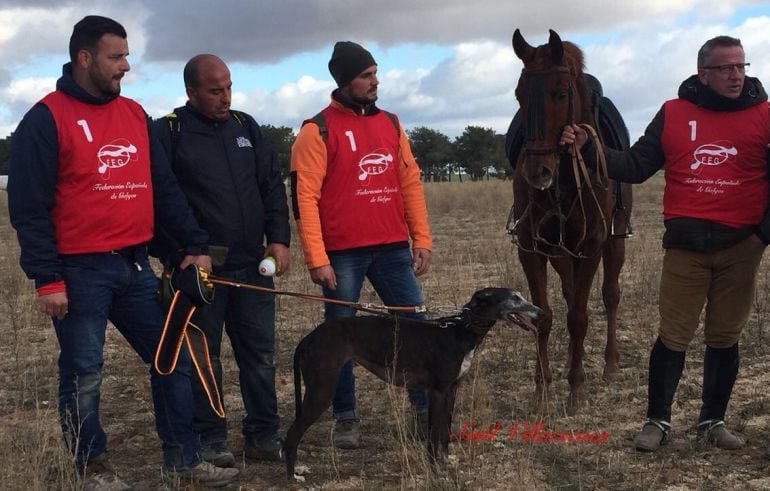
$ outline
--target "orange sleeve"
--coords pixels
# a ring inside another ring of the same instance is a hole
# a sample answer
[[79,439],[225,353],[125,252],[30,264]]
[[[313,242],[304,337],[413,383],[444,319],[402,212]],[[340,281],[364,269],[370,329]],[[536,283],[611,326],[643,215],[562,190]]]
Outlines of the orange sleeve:
[[412,153],[408,138],[401,127],[399,144],[401,153],[399,172],[406,220],[412,240],[412,248],[432,249],[432,240],[429,228],[427,208],[425,200],[424,190],[420,178],[420,169]]
[[327,166],[327,153],[326,146],[315,123],[309,122],[302,126],[292,147],[290,168],[296,177],[295,189],[296,201],[296,221],[298,233],[307,267],[311,269],[330,264],[323,241],[319,210],[319,203]]

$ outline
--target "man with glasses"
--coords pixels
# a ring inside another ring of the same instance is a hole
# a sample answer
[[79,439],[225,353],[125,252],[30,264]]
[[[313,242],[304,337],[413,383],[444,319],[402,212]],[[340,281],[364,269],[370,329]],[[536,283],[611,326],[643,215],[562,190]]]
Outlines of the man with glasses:
[[[735,450],[744,444],[725,427],[724,417],[739,368],[738,340],[749,316],[754,297],[755,281],[762,254],[770,238],[770,214],[768,210],[768,144],[770,140],[770,118],[766,93],[758,79],[744,76],[748,66],[740,40],[727,36],[718,36],[706,42],[698,52],[697,73],[681,83],[677,99],[666,102],[646,129],[645,134],[625,153],[606,148],[610,178],[638,184],[665,168],[663,260],[659,297],[660,333],[650,354],[647,420],[633,442],[638,451],[655,451],[670,437],[672,401],[683,369],[686,349],[693,337],[705,304],[705,350],[702,401],[697,432],[701,439],[722,449]],[[570,126],[562,134],[561,144],[586,143],[587,135],[579,127]],[[590,156],[590,143],[581,150]]]

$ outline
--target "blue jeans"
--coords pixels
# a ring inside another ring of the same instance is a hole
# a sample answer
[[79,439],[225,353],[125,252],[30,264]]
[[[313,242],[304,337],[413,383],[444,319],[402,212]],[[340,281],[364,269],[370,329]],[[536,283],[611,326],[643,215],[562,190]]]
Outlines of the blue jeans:
[[[111,321],[145,363],[152,363],[165,318],[158,296],[158,281],[150,268],[145,247],[136,247],[128,254],[105,253],[61,256],[69,304],[67,316],[53,321],[60,348],[59,365],[59,413],[65,440],[75,456],[80,471],[85,463],[106,451],[107,439],[99,417],[100,389],[103,376],[103,352],[107,320]],[[190,467],[200,462],[198,438],[192,427],[192,395],[190,381],[191,365],[188,353],[184,350],[174,373],[163,377],[151,368],[149,372],[157,432],[162,442],[164,464],[169,467]]]
[[[390,306],[418,306],[424,304],[417,279],[412,268],[412,255],[410,249],[406,247],[381,251],[357,252],[332,254],[328,257],[336,275],[337,287],[334,291],[323,288],[324,297],[353,302],[358,302],[364,279],[367,278],[384,304]],[[355,377],[353,371],[353,362],[350,360],[343,365],[339,376],[333,401],[333,412],[336,420],[341,421],[358,418],[355,396]],[[357,314],[354,309],[337,304],[325,303],[325,320],[343,317],[352,317]],[[423,412],[428,410],[427,393],[423,390],[409,390],[410,400],[416,411]],[[426,316],[421,313],[399,314],[420,319]]]
[[[223,325],[229,337],[239,369],[240,388],[246,412],[242,422],[242,431],[247,443],[257,445],[272,440],[277,434],[280,422],[277,410],[274,358],[275,330],[275,305],[274,294],[217,285],[213,303],[196,311],[192,321],[205,332],[212,366],[220,395],[220,399],[224,400],[222,393],[222,366],[220,357],[223,329]],[[227,421],[214,413],[200,382],[197,378],[193,382],[195,409],[194,427],[204,447],[227,440]],[[239,282],[270,288],[274,286],[273,279],[258,274],[258,266],[232,271],[217,272],[217,276]]]

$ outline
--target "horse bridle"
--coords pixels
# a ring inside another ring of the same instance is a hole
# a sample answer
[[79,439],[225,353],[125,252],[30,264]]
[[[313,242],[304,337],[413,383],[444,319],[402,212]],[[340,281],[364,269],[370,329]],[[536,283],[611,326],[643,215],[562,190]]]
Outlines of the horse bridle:
[[[545,138],[545,83],[538,83],[547,76],[563,73],[570,74],[571,70],[566,65],[559,65],[543,70],[522,70],[522,77],[528,80],[527,89],[526,135],[526,142]],[[563,151],[563,148],[558,146],[532,149],[525,142],[523,150],[525,155],[540,155],[557,154]],[[570,78],[568,90],[568,112],[565,124],[572,124],[574,120],[574,97],[575,87]],[[528,79],[534,79],[535,83],[531,83]]]
[[[570,208],[569,215],[578,204],[583,216],[583,228],[581,236],[575,246],[575,251],[569,250],[564,241],[564,225],[567,219],[561,210],[561,193],[559,187],[559,165],[555,170],[554,176],[555,190],[549,194],[551,206],[536,224],[532,215],[531,206],[534,201],[531,188],[529,202],[521,217],[515,219],[513,206],[510,211],[507,229],[514,242],[519,248],[551,257],[555,255],[540,250],[537,244],[541,242],[576,258],[586,258],[579,250],[587,233],[586,213],[582,195],[583,182],[587,185],[591,196],[599,212],[606,235],[607,229],[606,218],[603,213],[591,181],[590,175],[579,148],[573,143],[572,154],[572,168],[577,190],[576,197]],[[545,83],[528,83],[527,89],[526,140],[522,153],[524,157],[528,155],[560,155],[567,148],[558,146],[533,149],[527,148],[527,142],[545,138]],[[608,182],[606,160],[600,138],[594,128],[587,124],[579,125],[590,134],[596,143],[596,155],[598,166],[599,185],[603,183],[606,189]],[[551,75],[563,73],[572,74],[571,70],[566,65],[558,65],[544,70],[522,70],[522,77],[539,79]],[[559,230],[558,243],[552,243],[540,235],[539,231],[552,216],[559,218]],[[525,248],[517,240],[516,231],[526,216],[530,217],[530,227],[532,235],[532,250]],[[575,86],[570,78],[568,90],[568,111],[566,124],[575,124],[574,100]]]

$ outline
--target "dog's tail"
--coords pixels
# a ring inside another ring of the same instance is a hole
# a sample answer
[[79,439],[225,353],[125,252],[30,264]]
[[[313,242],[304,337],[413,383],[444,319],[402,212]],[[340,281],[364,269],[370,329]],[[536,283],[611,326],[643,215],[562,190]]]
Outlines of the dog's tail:
[[302,410],[302,397],[301,380],[302,378],[300,364],[302,356],[303,348],[302,344],[300,343],[295,351],[293,363],[295,396],[295,418],[299,420]]

